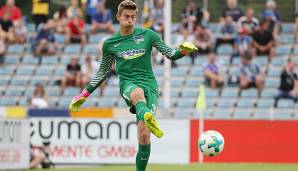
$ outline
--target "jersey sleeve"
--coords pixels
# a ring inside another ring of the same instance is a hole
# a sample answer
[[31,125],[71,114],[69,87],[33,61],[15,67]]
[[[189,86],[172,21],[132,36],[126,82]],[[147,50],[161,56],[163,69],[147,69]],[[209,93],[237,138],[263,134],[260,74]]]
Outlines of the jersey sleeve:
[[173,49],[166,45],[162,40],[158,34],[152,30],[149,30],[149,36],[151,39],[152,45],[160,52],[166,57],[171,60],[176,60],[182,58],[184,55],[183,56],[179,50],[177,50]]
[[111,68],[114,60],[113,56],[109,51],[105,42],[102,49],[103,55],[99,70],[96,73],[92,79],[86,87],[86,89],[90,94],[105,80],[107,75]]

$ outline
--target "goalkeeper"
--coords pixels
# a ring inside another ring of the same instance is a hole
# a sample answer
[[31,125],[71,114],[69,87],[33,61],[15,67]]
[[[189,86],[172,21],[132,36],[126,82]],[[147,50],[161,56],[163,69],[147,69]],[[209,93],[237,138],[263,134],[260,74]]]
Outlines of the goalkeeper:
[[120,93],[130,108],[130,112],[135,114],[138,122],[137,129],[139,147],[136,159],[136,171],[145,171],[150,155],[150,132],[152,132],[156,137],[161,138],[164,134],[157,122],[155,117],[157,104],[158,93],[158,89],[156,80],[152,70],[151,57],[152,48],[154,47],[170,60],[176,60],[198,49],[191,43],[183,43],[179,46],[179,50],[175,50],[168,47],[154,31],[147,29],[135,28],[137,12],[137,6],[133,1],[125,0],[119,4],[116,17],[120,24],[120,31],[115,34],[104,42],[102,49],[103,58],[100,67],[98,71],[80,95],[74,97],[69,106],[70,111],[76,112],[92,92],[103,82],[113,63],[115,61],[116,67],[116,71],[119,76],[120,82]]

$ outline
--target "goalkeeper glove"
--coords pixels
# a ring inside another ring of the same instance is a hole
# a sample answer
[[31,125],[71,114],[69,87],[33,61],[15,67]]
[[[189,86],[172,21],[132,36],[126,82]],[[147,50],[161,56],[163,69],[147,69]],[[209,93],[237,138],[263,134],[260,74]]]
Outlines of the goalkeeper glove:
[[80,95],[74,96],[70,104],[69,105],[69,110],[72,112],[77,112],[80,107],[86,100],[89,96],[90,94],[85,88],[81,93]]
[[183,42],[185,43],[181,43],[179,46],[179,47],[181,54],[185,55],[189,54],[198,50],[198,49],[193,43],[187,42]]

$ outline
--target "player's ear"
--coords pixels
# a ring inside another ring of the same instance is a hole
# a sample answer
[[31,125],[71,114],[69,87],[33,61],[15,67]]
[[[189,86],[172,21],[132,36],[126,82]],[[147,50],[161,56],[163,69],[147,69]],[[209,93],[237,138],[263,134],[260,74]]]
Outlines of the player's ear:
[[118,21],[119,23],[120,19],[120,15],[122,15],[118,12],[117,11],[116,18]]

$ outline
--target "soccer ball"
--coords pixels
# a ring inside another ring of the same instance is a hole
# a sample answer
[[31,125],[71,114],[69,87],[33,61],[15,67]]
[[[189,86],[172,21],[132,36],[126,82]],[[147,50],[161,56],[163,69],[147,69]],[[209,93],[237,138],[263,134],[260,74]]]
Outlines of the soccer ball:
[[222,152],[224,147],[224,137],[218,132],[213,130],[209,130],[204,132],[200,135],[200,136],[198,141],[199,149],[204,155],[209,156],[216,156]]

